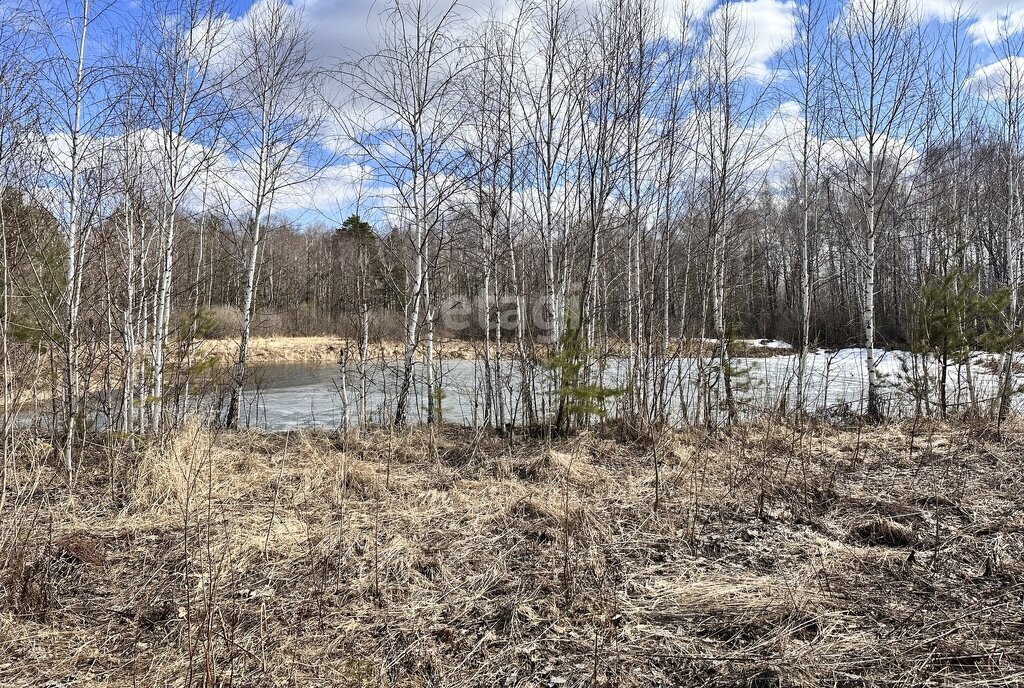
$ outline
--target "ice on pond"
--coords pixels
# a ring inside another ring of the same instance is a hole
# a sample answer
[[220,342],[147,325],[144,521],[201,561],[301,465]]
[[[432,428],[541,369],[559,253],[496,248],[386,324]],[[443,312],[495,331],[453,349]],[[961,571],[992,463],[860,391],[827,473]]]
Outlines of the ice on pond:
[[[350,420],[357,419],[361,382],[351,371],[343,382],[338,365],[290,363],[262,366],[244,400],[248,423],[272,429],[308,426],[336,427],[341,425],[345,407]],[[737,357],[731,363],[738,412],[748,416],[794,409],[798,401],[797,378],[799,358],[787,343],[771,340],[747,340],[742,343],[753,348],[773,349],[773,355]],[[808,355],[804,403],[809,412],[825,415],[862,413],[866,407],[867,387],[866,349],[849,348],[832,351],[817,351]],[[625,359],[611,358],[595,362],[593,373],[603,386],[622,389],[638,380],[664,391],[674,418],[685,419],[705,402],[700,397],[698,380],[716,379],[716,362],[707,358],[681,357],[655,361],[643,375],[629,373]],[[876,349],[883,409],[888,416],[906,416],[937,401],[938,362],[905,352]],[[441,393],[440,404],[443,421],[469,425],[482,424],[484,411],[485,368],[481,360],[443,360],[435,368]],[[370,368],[365,381],[367,417],[373,422],[384,422],[393,416],[400,376],[399,363],[378,363]],[[971,374],[976,404],[990,404],[996,395],[999,356],[979,352],[972,357]],[[519,362],[505,360],[500,371],[507,422],[522,422],[524,413],[523,373]],[[947,402],[950,409],[963,408],[972,401],[966,365],[948,367]],[[552,412],[556,396],[543,369],[529,374],[534,406],[540,414]],[[427,396],[422,366],[412,390],[409,413],[411,420],[425,420]],[[625,397],[613,398],[606,403],[608,415],[614,416]]]

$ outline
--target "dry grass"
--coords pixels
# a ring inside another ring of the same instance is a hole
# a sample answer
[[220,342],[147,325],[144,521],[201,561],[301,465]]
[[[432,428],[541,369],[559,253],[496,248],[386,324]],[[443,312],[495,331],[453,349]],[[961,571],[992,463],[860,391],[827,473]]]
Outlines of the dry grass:
[[[337,362],[343,349],[356,353],[358,343],[334,337],[318,336],[310,337],[257,337],[250,340],[249,360],[255,363],[318,362]],[[214,356],[226,362],[231,362],[237,356],[238,344],[237,339],[219,339],[203,341],[199,345],[199,353]],[[383,345],[387,358],[396,358],[402,356],[402,345],[397,342],[390,342]],[[381,346],[377,346],[374,353],[379,355]]]
[[72,492],[40,458],[45,446],[26,447],[4,513],[0,634],[0,685],[469,686],[499,685],[876,686],[1006,686],[1024,682],[1024,495],[1024,456],[1013,432],[998,441],[959,427],[816,428],[804,434],[778,425],[743,427],[728,436],[676,434],[660,443],[660,510],[654,514],[653,447],[594,434],[554,443],[480,437],[463,430],[341,438],[327,434],[214,433],[191,425],[160,447],[120,456],[111,482],[102,449]]
[[[347,352],[352,362],[358,354],[358,342],[354,340],[328,336],[283,337],[257,337],[250,340],[249,360],[255,363],[317,362],[324,363],[337,362],[342,352]],[[435,342],[435,355],[443,359],[454,359],[469,360],[479,358],[483,355],[483,343],[456,339],[438,338]],[[216,339],[200,342],[198,350],[200,354],[216,357],[226,362],[234,360],[238,347],[237,339]],[[404,356],[405,344],[400,341],[376,341],[369,344],[368,356],[375,360],[398,360]],[[507,357],[516,355],[512,345],[503,346],[503,354]],[[418,353],[422,358],[423,348],[422,344]]]
[[[277,336],[273,337],[255,337],[250,340],[249,361],[263,364],[297,362],[311,362],[336,363],[344,350],[354,362],[358,352],[358,341],[350,339],[324,336],[294,337]],[[484,341],[438,337],[435,342],[435,356],[447,360],[473,360],[483,358]],[[212,339],[200,342],[197,353],[201,356],[212,356],[229,363],[237,355],[238,339]],[[743,357],[766,357],[790,355],[794,352],[790,349],[767,348],[742,341],[731,343],[732,355]],[[368,355],[375,360],[398,360],[404,356],[404,343],[396,340],[371,342]],[[687,339],[684,344],[675,346],[669,354],[678,356],[715,355],[714,343]],[[608,346],[610,355],[625,355],[628,351],[628,343],[613,340]],[[514,343],[504,342],[501,354],[504,359],[517,359],[520,355]],[[542,358],[547,352],[546,347],[538,344],[528,354]],[[417,354],[422,358],[424,345],[421,344]],[[492,343],[492,357],[495,348]]]

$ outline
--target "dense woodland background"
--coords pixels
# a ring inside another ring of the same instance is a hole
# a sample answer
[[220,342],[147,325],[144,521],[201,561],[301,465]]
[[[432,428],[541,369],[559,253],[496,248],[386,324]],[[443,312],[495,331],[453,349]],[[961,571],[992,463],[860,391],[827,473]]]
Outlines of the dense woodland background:
[[[898,0],[800,3],[793,29],[766,60],[756,48],[766,40],[736,1],[705,10],[644,0],[522,0],[489,16],[456,3],[394,0],[369,19],[378,47],[335,65],[318,60],[300,7],[264,0],[230,21],[218,0],[163,0],[131,11],[85,2],[0,9],[0,159],[5,417],[9,433],[20,401],[46,387],[66,460],[99,404],[121,431],[158,430],[180,422],[182,400],[208,367],[194,343],[209,338],[237,339],[237,355],[221,384],[227,392],[221,423],[236,425],[252,336],[339,334],[354,341],[346,363],[363,372],[378,340],[404,341],[395,422],[405,422],[406,397],[420,375],[432,389],[437,338],[478,341],[491,408],[501,409],[501,375],[533,379],[543,370],[556,398],[583,412],[602,393],[589,377],[595,362],[613,351],[625,359],[634,415],[651,424],[668,417],[659,384],[675,357],[705,351],[709,364],[699,372],[710,400],[732,418],[731,342],[744,338],[778,338],[795,344],[801,389],[811,347],[867,347],[868,415],[879,415],[874,348],[906,347],[944,371],[971,366],[970,350],[1001,354],[999,415],[1008,411],[1020,311],[1024,34],[1006,21],[997,40],[972,41],[962,16],[927,22]],[[333,201],[337,221],[293,210],[341,177],[346,191]]]

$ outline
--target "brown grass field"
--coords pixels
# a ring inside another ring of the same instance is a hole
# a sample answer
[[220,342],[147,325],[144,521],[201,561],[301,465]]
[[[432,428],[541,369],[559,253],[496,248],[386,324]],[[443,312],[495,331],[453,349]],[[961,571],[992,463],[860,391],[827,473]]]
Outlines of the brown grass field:
[[[254,363],[336,363],[344,350],[353,362],[358,354],[358,341],[326,336],[305,337],[260,337],[250,340],[249,360]],[[483,343],[453,339],[437,339],[435,354],[441,359],[475,359],[482,355]],[[198,344],[198,353],[202,356],[214,356],[225,362],[232,362],[237,355],[238,341],[229,339],[204,340]],[[398,360],[404,356],[405,346],[401,341],[390,340],[371,342],[368,347],[368,358],[375,360]],[[510,356],[513,347],[505,346],[505,350]],[[422,359],[422,344],[418,353]]]
[[609,430],[563,440],[507,439],[456,429],[342,437],[326,433],[226,433],[188,426],[163,444],[126,451],[94,446],[72,490],[47,457],[49,447],[26,438],[8,472],[0,535],[0,686],[454,686],[1024,686],[1024,428],[1012,427],[999,438],[979,429],[941,424],[809,429],[763,423],[714,436],[695,432],[627,442]]
[[[333,363],[338,361],[341,353],[346,351],[353,362],[358,354],[358,341],[330,336],[277,337],[255,337],[250,340],[249,361],[259,364],[280,363]],[[438,337],[435,342],[435,357],[444,360],[470,360],[483,358],[483,341]],[[197,347],[197,356],[213,356],[225,363],[233,361],[237,355],[238,339],[211,339],[200,341]],[[368,358],[375,360],[398,360],[404,356],[405,344],[399,340],[370,341],[368,348]],[[745,339],[730,343],[731,355],[745,357],[766,357],[792,354],[793,350],[758,347]],[[669,355],[714,355],[714,343],[692,340],[671,350]],[[514,343],[505,342],[501,348],[503,358],[518,358],[519,353]],[[608,344],[611,355],[624,355],[629,348],[625,342],[618,341]],[[529,353],[542,358],[546,353],[545,346],[538,345]],[[416,353],[421,360],[424,355],[424,346],[421,342]]]

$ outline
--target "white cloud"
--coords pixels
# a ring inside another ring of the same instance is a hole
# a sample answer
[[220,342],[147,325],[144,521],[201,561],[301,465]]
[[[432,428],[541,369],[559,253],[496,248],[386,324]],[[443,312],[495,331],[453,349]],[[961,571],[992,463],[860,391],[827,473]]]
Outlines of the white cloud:
[[967,28],[968,32],[976,42],[995,45],[1005,38],[1008,38],[1020,33],[1024,28],[1024,7],[988,13],[980,15],[978,19]]
[[[986,100],[1006,100],[1008,95],[1015,98],[1024,97],[1024,56],[1011,56],[979,68],[968,78],[967,85],[970,90]],[[1016,92],[1012,94],[1009,92],[1011,88]]]
[[[382,14],[392,6],[391,0],[293,0],[310,31],[313,59],[329,69],[372,50],[381,27]],[[365,178],[373,176],[366,169],[351,161],[353,150],[342,131],[335,131],[324,143],[330,151],[340,156],[342,162],[317,173],[314,180],[297,184],[276,200],[277,212],[306,217],[327,216],[335,218],[344,213],[359,194],[361,186],[385,205],[395,191],[377,187],[367,189]],[[742,57],[744,75],[763,81],[771,78],[774,58],[794,41],[798,0],[739,0],[731,3],[728,12],[736,20],[737,51]],[[670,38],[681,39],[681,17],[715,19],[725,11],[721,0],[656,0],[661,16],[662,34]],[[768,132],[763,123],[755,126],[761,137],[750,137],[752,166],[778,169],[782,149],[763,144],[768,140],[785,139],[783,129],[790,126],[794,118],[791,113],[781,110],[770,117]],[[510,20],[518,7],[514,0],[496,3],[492,0],[462,0],[460,12],[467,30],[494,16]],[[358,105],[339,93],[337,106],[358,129],[373,130],[388,120],[387,114]],[[239,164],[224,157],[218,161],[219,175],[226,179],[224,197],[237,194],[247,183]],[[242,15],[226,22],[225,31],[229,38],[267,4],[278,0],[258,0]],[[580,13],[591,12],[600,0],[580,0],[576,6]],[[433,7],[444,8],[446,0],[435,0]],[[299,168],[298,175],[307,174],[309,169]],[[226,193],[229,188],[235,189],[234,194]]]
[[[380,31],[385,12],[394,5],[392,0],[295,0],[294,5],[300,9],[310,28],[314,55],[327,68],[372,50]],[[745,0],[731,3],[747,27],[752,47],[752,61],[763,63],[793,40],[797,0]],[[679,40],[685,20],[703,17],[713,10],[718,11],[724,3],[720,0],[653,0],[661,16],[662,35]],[[473,29],[485,21],[495,19],[511,22],[516,18],[518,3],[513,0],[459,0],[457,10],[465,28]],[[601,0],[579,0],[571,7],[583,14],[593,10]],[[452,0],[425,0],[425,5],[436,11],[447,9]],[[245,21],[259,6],[278,0],[256,0],[252,7],[235,21]]]
[[923,19],[935,18],[947,22],[951,21],[959,14],[967,23],[967,32],[977,44],[995,44],[1005,37],[1009,37],[1024,31],[1024,5],[1018,0],[917,0]]
[[728,49],[737,57],[737,68],[746,75],[762,81],[768,80],[772,73],[770,62],[775,56],[792,44],[795,37],[798,5],[794,0],[747,0],[720,5],[708,16],[712,34],[710,41],[721,40],[724,27],[728,26],[731,44]]
[[329,166],[319,170],[307,181],[287,190],[277,205],[277,212],[304,217],[313,216],[325,217],[340,222],[357,201],[367,203],[367,198],[360,198],[361,191],[368,197],[370,190],[366,186],[370,177],[370,170],[358,164],[349,162]]

